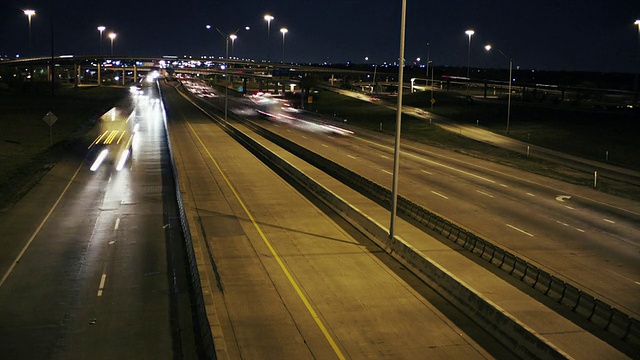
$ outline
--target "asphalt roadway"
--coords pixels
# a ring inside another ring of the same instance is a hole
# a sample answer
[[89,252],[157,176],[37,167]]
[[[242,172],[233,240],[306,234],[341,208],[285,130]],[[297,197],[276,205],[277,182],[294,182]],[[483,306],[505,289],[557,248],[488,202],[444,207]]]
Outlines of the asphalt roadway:
[[[124,102],[103,116],[95,130],[97,136],[113,122],[139,123],[139,128],[132,147],[132,157],[122,171],[115,171],[113,163],[106,162],[94,172],[89,169],[97,155],[95,150],[85,157],[88,144],[82,145],[52,169],[24,198],[0,218],[0,359],[193,359],[199,357],[194,334],[182,243],[182,235],[177,215],[172,175],[159,103],[140,98],[134,102]],[[145,90],[151,99],[158,99],[157,88],[149,87]]]

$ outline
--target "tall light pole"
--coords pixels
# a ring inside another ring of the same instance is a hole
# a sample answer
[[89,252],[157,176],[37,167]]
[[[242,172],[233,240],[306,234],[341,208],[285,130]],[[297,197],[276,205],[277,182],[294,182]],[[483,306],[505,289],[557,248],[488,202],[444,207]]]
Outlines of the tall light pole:
[[237,39],[237,35],[236,34],[232,34],[228,36],[230,38],[232,43],[231,44],[231,57],[233,57],[233,52],[235,40]]
[[[228,109],[228,89],[230,85],[230,80],[228,72],[229,62],[229,40],[231,39],[234,40],[238,37],[235,35],[238,30],[231,34],[227,34],[223,33],[220,29],[216,28],[217,31],[225,38],[226,48],[226,61],[224,70],[225,74],[226,81],[225,88],[225,99],[224,118],[225,122],[227,121]],[[233,35],[233,39],[232,38]]]
[[635,79],[634,84],[634,90],[636,103],[638,100],[638,78],[640,71],[640,19],[637,19],[634,23],[634,25],[637,25],[638,29],[638,37],[637,58],[637,67]]
[[389,234],[390,241],[394,239],[396,215],[397,213],[397,199],[400,153],[400,136],[401,128],[402,106],[403,84],[404,53],[405,47],[406,8],[406,0],[402,0],[401,21],[400,48],[399,60],[398,91],[396,117],[396,133],[394,151],[394,161],[392,193],[392,204]]
[[267,64],[269,63],[270,59],[270,41],[269,43],[270,37],[270,23],[273,19],[274,21],[274,17],[268,14],[266,15],[264,15],[264,20],[266,20],[268,25],[267,28]]
[[467,74],[467,78],[470,78],[470,54],[471,38],[474,33],[475,33],[474,30],[469,29],[464,32],[468,35],[468,59]]
[[429,66],[430,60],[429,62],[430,52],[430,43],[427,43],[427,51],[426,68],[426,76],[427,82],[428,84],[429,74]]
[[434,66],[432,66],[431,73],[431,89],[430,87],[431,93],[430,106],[431,110],[433,110],[433,106],[435,101],[433,96],[434,90]]
[[108,36],[110,38],[111,52],[111,56],[113,56],[114,39],[117,37],[116,33],[111,32]]
[[[510,116],[511,102],[511,98],[512,88],[511,90],[512,82],[512,59],[505,55],[500,49],[496,48],[496,50],[506,58],[509,62],[509,76],[508,97],[508,107],[507,116],[506,133],[509,134]],[[492,45],[486,45],[485,48],[488,51],[492,49]]]
[[29,9],[25,10],[24,9],[24,14],[28,17],[29,35],[29,49],[31,49],[31,42],[32,44],[31,38],[32,38],[31,34],[31,30],[32,16],[34,16],[36,14],[35,10]]
[[102,55],[103,50],[102,47],[102,39],[103,33],[106,28],[105,26],[98,26],[97,29],[99,32],[99,55]]
[[288,29],[286,28],[281,28],[280,31],[282,34],[282,63],[284,63],[285,56],[285,36],[288,31]]

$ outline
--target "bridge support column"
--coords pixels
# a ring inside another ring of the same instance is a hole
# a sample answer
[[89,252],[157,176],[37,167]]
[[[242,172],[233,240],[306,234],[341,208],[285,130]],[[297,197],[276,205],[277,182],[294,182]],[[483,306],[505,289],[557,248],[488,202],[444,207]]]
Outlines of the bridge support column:
[[486,81],[484,84],[484,97],[486,100],[487,96],[487,93],[488,85]]
[[137,67],[134,63],[133,73],[134,80],[133,80],[135,85],[136,83],[137,85],[138,80],[137,73]]
[[245,95],[246,95],[247,89],[247,78],[243,78],[243,89],[242,94]]
[[74,64],[75,76],[74,87],[78,87],[80,83],[81,67],[81,66],[79,63],[76,67]]
[[123,72],[122,77],[122,85],[124,86],[126,83],[126,69],[124,68],[123,67],[122,74]]
[[98,63],[97,72],[97,76],[98,86],[100,87],[102,86],[101,75],[101,62],[99,59]]

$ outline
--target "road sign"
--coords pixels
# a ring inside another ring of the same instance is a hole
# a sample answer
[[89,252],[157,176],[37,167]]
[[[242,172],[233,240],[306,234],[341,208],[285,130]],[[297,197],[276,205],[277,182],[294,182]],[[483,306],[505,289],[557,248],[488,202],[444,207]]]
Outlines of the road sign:
[[434,104],[436,101],[433,97],[431,100],[431,104]]
[[43,121],[46,123],[50,126],[51,126],[59,119],[50,111],[43,117]]
[[52,125],[59,119],[50,111],[43,117],[43,121],[49,125],[50,131],[50,146],[52,146],[52,129],[51,131]]

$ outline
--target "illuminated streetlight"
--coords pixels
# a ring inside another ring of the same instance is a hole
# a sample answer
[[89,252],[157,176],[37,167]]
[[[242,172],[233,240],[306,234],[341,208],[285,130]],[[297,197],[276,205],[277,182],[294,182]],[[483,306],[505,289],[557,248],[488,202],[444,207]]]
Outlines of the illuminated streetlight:
[[465,34],[467,34],[469,39],[468,44],[468,59],[467,74],[467,78],[471,77],[470,76],[470,52],[471,38],[474,33],[475,33],[474,30],[470,30],[472,29],[465,31]]
[[[508,103],[507,120],[506,133],[508,134],[509,133],[510,115],[511,101],[511,97],[512,89],[511,91],[512,81],[512,59],[505,55],[500,49],[496,48],[496,50],[506,58],[509,62],[509,76],[508,97]],[[492,49],[492,45],[486,45],[485,48],[488,51]]]
[[267,15],[264,16],[264,20],[266,20],[268,24],[267,33],[267,64],[269,63],[270,57],[270,48],[269,44],[270,34],[270,22],[275,19],[274,18],[273,16],[267,14]]
[[232,42],[231,47],[231,57],[233,57],[233,52],[235,40],[237,39],[237,35],[236,34],[232,34],[228,36],[230,37],[228,38],[230,38]]
[[108,36],[110,38],[111,42],[111,56],[113,56],[114,39],[117,37],[116,33],[111,32]]
[[288,31],[289,30],[285,28],[281,28],[280,31],[282,34],[282,63],[284,63],[285,45],[285,35]]
[[99,32],[99,55],[102,55],[102,37],[103,33],[106,28],[105,26],[98,26],[97,29]]
[[637,61],[637,67],[635,79],[634,84],[634,88],[636,103],[638,99],[638,75],[640,72],[640,19],[637,19],[634,23],[634,25],[637,25],[638,29],[638,40]]
[[[228,73],[229,63],[229,41],[231,38],[233,42],[237,38],[236,33],[239,29],[234,32],[235,33],[227,34],[223,33],[220,29],[216,28],[216,29],[225,39],[226,47],[225,64],[224,71],[226,80],[225,93],[224,117],[224,120],[227,121],[228,109],[228,90],[230,86],[230,78]],[[208,24],[206,28],[211,28]]]
[[427,43],[427,51],[426,68],[426,75],[427,81],[429,78],[429,67],[430,59],[429,61],[430,55],[430,43]]
[[27,15],[28,19],[29,31],[29,48],[31,48],[31,28],[32,16],[36,14],[35,10],[29,9],[25,10],[24,9],[24,14]]

